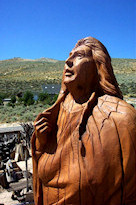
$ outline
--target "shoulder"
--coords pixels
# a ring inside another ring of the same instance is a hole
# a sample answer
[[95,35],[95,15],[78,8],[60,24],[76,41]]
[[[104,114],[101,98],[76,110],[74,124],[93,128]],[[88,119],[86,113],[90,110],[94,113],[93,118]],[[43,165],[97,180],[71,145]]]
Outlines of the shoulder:
[[135,108],[130,105],[126,102],[125,101],[113,96],[105,95],[103,96],[98,98],[98,103],[97,105],[100,111],[105,113],[108,117],[112,117],[115,121],[127,122],[127,124],[132,123],[136,124],[136,112]]

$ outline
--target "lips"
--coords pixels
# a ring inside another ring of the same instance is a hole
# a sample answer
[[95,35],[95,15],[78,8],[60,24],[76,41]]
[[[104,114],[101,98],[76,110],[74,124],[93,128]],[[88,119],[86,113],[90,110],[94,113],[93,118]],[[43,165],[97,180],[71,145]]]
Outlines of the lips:
[[72,76],[74,73],[74,72],[68,69],[66,69],[65,72],[65,76],[68,77]]

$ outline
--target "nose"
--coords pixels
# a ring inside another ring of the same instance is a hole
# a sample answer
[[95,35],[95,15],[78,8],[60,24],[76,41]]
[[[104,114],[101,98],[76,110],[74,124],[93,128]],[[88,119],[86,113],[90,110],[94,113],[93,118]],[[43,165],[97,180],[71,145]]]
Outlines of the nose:
[[69,57],[65,62],[68,66],[69,67],[71,68],[73,66],[73,62]]

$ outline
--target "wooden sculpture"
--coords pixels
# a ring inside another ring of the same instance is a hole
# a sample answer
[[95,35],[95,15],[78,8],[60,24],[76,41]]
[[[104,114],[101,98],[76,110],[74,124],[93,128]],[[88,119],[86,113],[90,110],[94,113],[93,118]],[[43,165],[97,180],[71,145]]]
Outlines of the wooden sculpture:
[[136,112],[133,107],[122,100],[122,95],[114,75],[111,63],[111,59],[105,47],[97,40],[91,37],[87,37],[79,41],[71,52],[65,63],[60,94],[55,104],[50,108],[39,114],[35,122],[35,131],[32,137],[33,178],[33,184],[35,201],[35,205],[42,205],[55,204],[60,205],[64,204],[81,205],[136,205]]

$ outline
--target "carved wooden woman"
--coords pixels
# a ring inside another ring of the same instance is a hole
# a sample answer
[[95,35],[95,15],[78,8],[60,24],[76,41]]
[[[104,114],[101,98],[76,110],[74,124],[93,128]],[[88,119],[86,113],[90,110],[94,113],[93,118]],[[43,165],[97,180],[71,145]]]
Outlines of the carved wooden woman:
[[122,95],[119,88],[112,69],[110,57],[105,47],[97,40],[91,37],[87,37],[79,41],[71,52],[68,59],[66,60],[63,75],[61,90],[57,101],[52,107],[46,110],[38,116],[35,122],[35,131],[32,138],[33,176],[33,185],[34,189],[35,205],[39,205],[56,204],[60,205],[64,204],[81,205],[132,205],[136,204],[136,112],[134,108],[122,100]]

